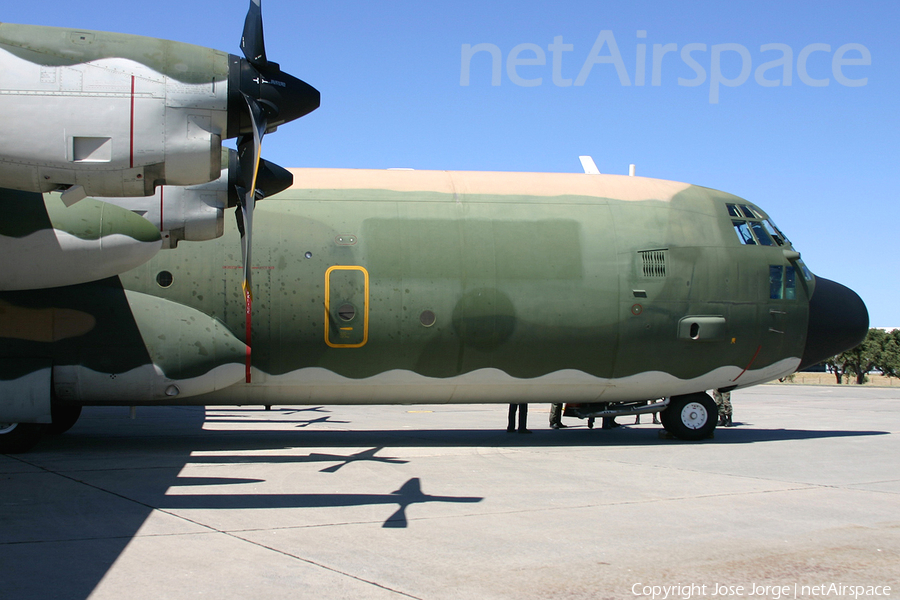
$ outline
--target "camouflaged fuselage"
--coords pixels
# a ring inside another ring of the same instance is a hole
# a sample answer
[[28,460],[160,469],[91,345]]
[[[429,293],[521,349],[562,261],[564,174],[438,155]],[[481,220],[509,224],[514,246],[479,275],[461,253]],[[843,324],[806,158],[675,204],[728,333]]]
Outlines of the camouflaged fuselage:
[[[807,303],[814,283],[797,273],[793,293],[772,298],[771,267],[790,267],[789,246],[740,243],[727,204],[750,206],[760,220],[766,213],[734,196],[704,188],[652,179],[570,174],[469,173],[347,170],[296,170],[294,188],[261,203],[257,212],[252,342],[252,384],[238,384],[202,402],[368,401],[611,400],[644,399],[771,380],[793,371],[801,360],[806,331]],[[240,288],[240,256],[233,231],[214,243],[186,244],[121,277],[125,288],[190,307],[221,322],[239,339],[245,339],[245,310]],[[171,273],[171,285],[160,287],[159,273]]]
[[[260,203],[256,214],[253,285],[251,383],[244,383],[246,329],[240,252],[231,218],[222,239],[184,244],[115,279],[74,288],[1,296],[0,321],[15,310],[75,310],[95,320],[93,328],[53,341],[11,339],[4,352],[17,356],[52,356],[57,394],[77,402],[201,404],[621,401],[673,396],[715,388],[753,385],[794,372],[803,353],[813,281],[789,244],[743,244],[729,210],[750,210],[750,225],[768,219],[761,209],[729,194],[680,183],[641,178],[600,175],[295,169],[295,187]],[[792,269],[791,281],[774,281],[772,273]],[[146,391],[123,393],[125,382],[138,389],[146,379]]]

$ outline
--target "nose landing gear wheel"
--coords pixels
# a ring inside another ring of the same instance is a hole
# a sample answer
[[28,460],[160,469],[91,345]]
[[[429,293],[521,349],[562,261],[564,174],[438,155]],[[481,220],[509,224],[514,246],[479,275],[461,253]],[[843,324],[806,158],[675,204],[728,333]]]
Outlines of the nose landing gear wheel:
[[660,419],[665,430],[677,438],[692,441],[697,441],[709,437],[715,429],[718,418],[718,411],[715,402],[705,392],[683,396],[673,397],[665,410],[660,413]]

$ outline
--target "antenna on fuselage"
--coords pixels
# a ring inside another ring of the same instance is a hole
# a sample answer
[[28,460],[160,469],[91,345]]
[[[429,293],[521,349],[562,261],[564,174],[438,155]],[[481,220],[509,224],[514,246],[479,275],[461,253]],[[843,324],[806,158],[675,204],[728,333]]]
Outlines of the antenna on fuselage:
[[591,156],[579,156],[583,169],[586,174],[600,174],[600,172]]
[[[601,174],[592,157],[590,156],[579,156],[583,169],[585,174]],[[636,164],[629,164],[628,175],[634,177],[636,170]]]

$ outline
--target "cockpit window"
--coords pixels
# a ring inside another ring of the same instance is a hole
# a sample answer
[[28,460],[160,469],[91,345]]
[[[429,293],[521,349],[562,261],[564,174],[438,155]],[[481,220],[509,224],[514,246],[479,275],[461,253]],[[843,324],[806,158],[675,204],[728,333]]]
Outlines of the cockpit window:
[[766,246],[773,246],[774,242],[765,229],[761,223],[757,221],[751,221],[750,225],[757,239],[761,245]]
[[763,217],[751,207],[747,205],[739,205],[728,203],[726,205],[729,215],[729,216],[741,218],[760,219]]
[[781,246],[786,244],[790,244],[789,240],[784,235],[769,219],[762,221],[762,222],[766,229],[778,245]]
[[726,207],[730,217],[737,217],[732,219],[732,223],[740,241],[743,245],[780,246],[790,245],[790,242],[771,220],[764,217],[759,211],[748,205],[740,205],[727,203]]
[[800,269],[803,276],[806,281],[813,281],[813,275],[805,264],[801,260],[797,260],[797,264]]
[[733,220],[734,229],[737,233],[738,237],[742,244],[749,245],[757,245],[751,233],[746,221]]

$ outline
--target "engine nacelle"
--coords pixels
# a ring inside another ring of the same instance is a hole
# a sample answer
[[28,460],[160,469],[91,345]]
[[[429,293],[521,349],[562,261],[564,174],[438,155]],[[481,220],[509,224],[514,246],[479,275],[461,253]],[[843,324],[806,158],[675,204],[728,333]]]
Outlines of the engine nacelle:
[[239,59],[225,53],[187,44],[137,36],[22,25],[0,24],[0,140],[0,187],[44,192],[81,186],[87,196],[150,196],[157,185],[195,185],[219,178],[222,140],[229,132],[229,72],[239,73]]
[[[221,173],[218,179],[209,183],[187,187],[164,186],[157,189],[153,196],[138,198],[102,198],[106,202],[127,209],[144,217],[161,232],[164,248],[175,248],[180,241],[205,241],[220,237],[224,231],[224,210],[238,205],[237,190],[238,157],[235,150],[224,148],[221,155]],[[260,163],[257,181],[258,200],[278,193],[292,185],[293,177],[290,172],[262,158]]]
[[0,291],[54,288],[99,280],[136,268],[156,255],[161,247],[161,234],[153,225],[131,211],[92,199],[86,199],[71,207],[65,207],[58,193],[42,194],[0,189],[0,213],[4,214],[0,229],[0,255],[4,258],[0,273]]
[[[142,216],[154,226],[161,234],[164,248],[175,248],[180,241],[205,241],[220,237],[224,231],[224,211],[229,205],[229,171],[223,168],[218,179],[209,183],[186,187],[161,186],[157,188],[152,196],[137,198],[102,198],[103,201],[126,209]],[[223,150],[227,158],[229,150]]]

